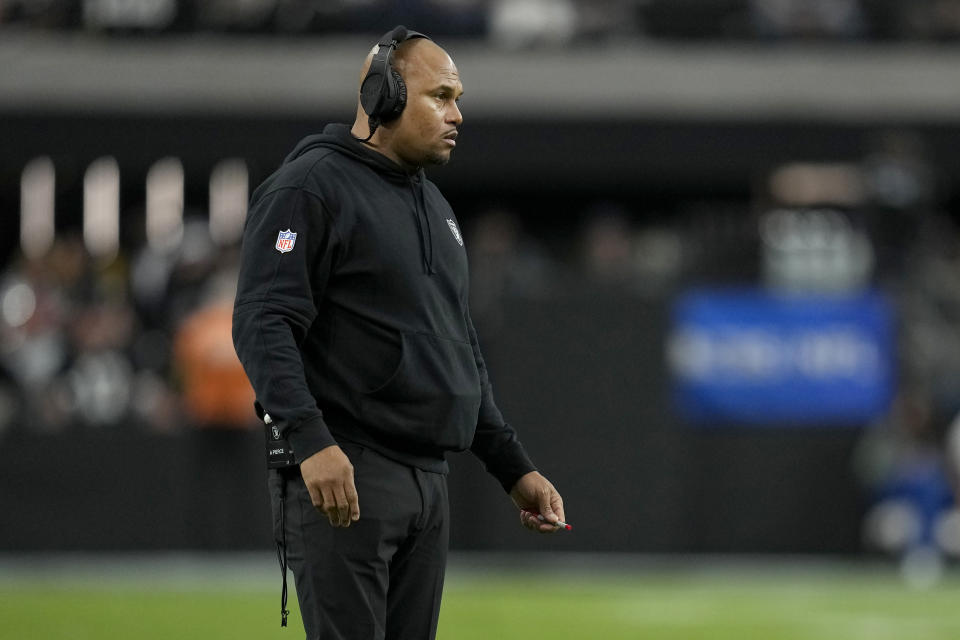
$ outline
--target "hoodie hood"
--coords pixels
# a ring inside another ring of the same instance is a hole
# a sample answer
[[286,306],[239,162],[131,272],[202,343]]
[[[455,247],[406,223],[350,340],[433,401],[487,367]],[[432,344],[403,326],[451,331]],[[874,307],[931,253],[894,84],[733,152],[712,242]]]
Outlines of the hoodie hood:
[[419,169],[412,174],[406,171],[399,165],[384,155],[376,151],[353,136],[350,125],[338,123],[325,125],[323,133],[311,135],[302,139],[285,159],[284,163],[288,163],[312,150],[320,148],[334,149],[371,167],[391,180],[409,182],[411,178],[421,179],[423,170]]
[[285,160],[285,165],[315,149],[331,149],[350,157],[372,168],[390,182],[407,186],[411,192],[413,203],[413,213],[420,239],[421,259],[424,273],[431,275],[436,273],[434,263],[433,230],[425,207],[423,191],[424,173],[422,167],[413,173],[408,173],[398,164],[354,137],[349,124],[333,123],[325,126],[323,133],[308,136],[301,140]]

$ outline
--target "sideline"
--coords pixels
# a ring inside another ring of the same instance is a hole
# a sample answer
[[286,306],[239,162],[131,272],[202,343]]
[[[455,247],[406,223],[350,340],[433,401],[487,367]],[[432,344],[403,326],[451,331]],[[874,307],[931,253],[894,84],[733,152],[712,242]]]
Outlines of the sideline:
[[[513,576],[526,576],[556,580],[611,580],[635,578],[639,575],[667,576],[692,579],[734,577],[753,579],[855,578],[893,576],[898,572],[896,563],[877,559],[795,556],[720,555],[542,552],[483,552],[451,551],[447,581],[452,587],[460,583]],[[153,589],[229,589],[243,591],[274,590],[278,577],[277,561],[271,552],[218,552],[176,551],[141,553],[0,553],[0,587],[29,582],[71,587]],[[946,579],[960,579],[960,567],[948,567]]]

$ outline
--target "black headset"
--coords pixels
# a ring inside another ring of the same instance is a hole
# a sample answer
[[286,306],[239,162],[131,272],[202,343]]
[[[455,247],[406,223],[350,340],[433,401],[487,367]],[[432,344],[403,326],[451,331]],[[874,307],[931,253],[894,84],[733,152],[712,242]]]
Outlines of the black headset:
[[360,103],[368,118],[370,134],[366,140],[370,138],[379,125],[399,117],[405,107],[407,96],[406,86],[400,74],[392,68],[391,62],[393,53],[401,43],[409,39],[420,38],[431,40],[428,36],[399,25],[382,36],[378,43],[379,47],[361,84],[360,93]]

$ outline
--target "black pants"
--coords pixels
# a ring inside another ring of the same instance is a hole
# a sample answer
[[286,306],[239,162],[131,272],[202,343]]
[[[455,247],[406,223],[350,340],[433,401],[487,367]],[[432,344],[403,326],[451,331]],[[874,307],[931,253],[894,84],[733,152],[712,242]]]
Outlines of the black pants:
[[[308,640],[432,640],[436,634],[448,546],[449,512],[446,477],[400,464],[366,448],[347,443],[340,445],[353,463],[361,517],[347,528],[332,528],[325,514],[314,508],[297,467],[271,471],[269,477],[276,536],[285,535],[289,565],[295,577],[297,595]],[[280,531],[280,490],[284,492],[284,532]]]

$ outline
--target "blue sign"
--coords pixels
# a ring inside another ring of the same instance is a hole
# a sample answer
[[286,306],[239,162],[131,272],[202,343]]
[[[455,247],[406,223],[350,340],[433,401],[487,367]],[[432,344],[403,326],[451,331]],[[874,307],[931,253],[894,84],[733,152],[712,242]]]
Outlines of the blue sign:
[[776,426],[788,424],[861,424],[887,412],[895,387],[893,313],[884,297],[874,292],[850,296],[818,295],[780,295],[758,290],[712,291],[692,291],[680,297],[674,305],[672,330],[668,342],[668,362],[672,376],[677,407],[684,416],[696,421],[750,423]]

